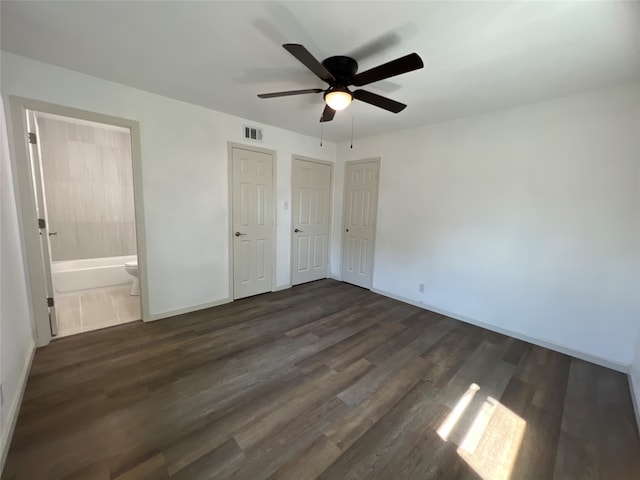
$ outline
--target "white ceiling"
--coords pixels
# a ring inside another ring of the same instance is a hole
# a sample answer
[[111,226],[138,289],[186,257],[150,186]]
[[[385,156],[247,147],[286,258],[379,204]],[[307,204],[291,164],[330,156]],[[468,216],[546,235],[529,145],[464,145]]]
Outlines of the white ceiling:
[[471,115],[633,81],[640,80],[640,2],[362,2],[131,2],[19,2],[1,1],[1,45],[4,50],[166,96],[306,134],[319,136],[319,119],[323,106],[321,94],[261,100],[256,93],[326,86],[280,46],[284,43],[303,43],[319,60],[338,54],[354,55],[362,71],[413,51],[422,56],[426,68],[365,87],[409,105],[407,109],[396,115],[360,102],[337,114],[334,121],[324,127],[324,137],[334,141],[347,140],[351,133],[351,111],[355,114],[355,137],[363,137]]

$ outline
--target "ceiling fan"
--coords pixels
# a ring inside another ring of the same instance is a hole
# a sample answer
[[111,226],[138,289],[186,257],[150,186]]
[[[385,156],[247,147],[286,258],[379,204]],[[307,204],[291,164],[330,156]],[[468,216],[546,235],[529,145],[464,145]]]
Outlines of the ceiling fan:
[[342,110],[348,106],[354,98],[397,114],[407,106],[401,103],[365,90],[359,89],[351,91],[348,87],[352,85],[359,87],[415,70],[423,68],[424,64],[419,55],[414,53],[401,57],[363,72],[357,74],[358,66],[356,60],[347,56],[331,56],[320,63],[302,44],[284,44],[283,47],[317,76],[330,86],[326,89],[317,88],[260,94],[258,98],[271,98],[303,94],[322,93],[326,104],[319,122],[327,122],[333,119],[337,110]]

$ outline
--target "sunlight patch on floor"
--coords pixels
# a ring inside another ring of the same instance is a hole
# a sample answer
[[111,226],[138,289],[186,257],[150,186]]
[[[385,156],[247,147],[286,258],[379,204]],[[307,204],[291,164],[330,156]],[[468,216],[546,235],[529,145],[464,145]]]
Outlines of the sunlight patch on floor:
[[[509,480],[521,445],[527,422],[489,395],[477,410],[474,420],[466,431],[458,445],[457,452],[478,475],[484,480]],[[472,384],[460,399],[438,430],[438,434],[446,441],[455,427],[461,423],[461,418],[480,389],[477,384]],[[476,412],[470,411],[466,415],[472,415]]]
[[477,384],[473,383],[458,401],[454,408],[441,425],[437,431],[438,435],[445,441],[449,438],[450,433],[457,424],[473,399],[476,393],[480,388]]

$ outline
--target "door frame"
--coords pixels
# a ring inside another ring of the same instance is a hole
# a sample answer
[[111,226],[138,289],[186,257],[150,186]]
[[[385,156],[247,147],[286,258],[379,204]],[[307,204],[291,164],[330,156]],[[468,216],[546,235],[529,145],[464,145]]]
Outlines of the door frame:
[[35,194],[27,138],[28,132],[26,118],[27,109],[33,111],[126,128],[130,130],[132,162],[136,236],[140,290],[141,315],[143,321],[150,321],[146,240],[143,198],[143,181],[141,155],[140,127],[137,121],[17,96],[9,96],[9,107],[8,137],[12,140],[10,143],[12,167],[15,173],[14,184],[17,194],[18,217],[22,245],[24,252],[23,264],[27,266],[28,286],[32,320],[35,328],[36,347],[47,345],[52,339],[50,328],[48,311],[45,300],[47,296],[42,255],[40,251],[40,240],[35,213]]
[[372,273],[371,286],[370,290],[373,290],[373,284],[375,272],[375,250],[377,234],[377,219],[379,211],[380,182],[382,161],[382,157],[376,157],[367,159],[344,161],[343,190],[342,228],[340,234],[340,243],[341,247],[340,258],[340,278],[342,282],[344,277],[343,273],[345,265],[344,258],[345,248],[344,235],[346,228],[347,198],[347,169],[349,165],[354,165],[366,163],[378,163],[378,169],[377,190],[375,210],[376,212],[373,224],[374,234],[372,244],[373,253],[371,261],[371,269]]
[[333,221],[333,212],[334,180],[334,163],[329,161],[317,159],[296,154],[292,155],[290,182],[291,180],[291,191],[290,214],[291,221],[290,224],[290,277],[289,286],[293,286],[293,262],[294,264],[293,247],[294,236],[293,227],[293,200],[294,202],[293,193],[294,180],[293,175],[293,165],[295,159],[330,166],[330,186],[329,209],[329,219],[328,217],[329,226],[327,256],[327,278],[331,278],[331,237]]
[[234,294],[234,266],[233,255],[234,251],[233,222],[233,149],[236,148],[270,155],[272,158],[272,176],[273,228],[273,239],[271,286],[271,291],[275,290],[277,242],[277,186],[276,182],[277,158],[277,154],[275,150],[268,149],[252,145],[248,145],[229,141],[227,143],[228,159],[228,231],[229,285],[229,301],[235,301]]

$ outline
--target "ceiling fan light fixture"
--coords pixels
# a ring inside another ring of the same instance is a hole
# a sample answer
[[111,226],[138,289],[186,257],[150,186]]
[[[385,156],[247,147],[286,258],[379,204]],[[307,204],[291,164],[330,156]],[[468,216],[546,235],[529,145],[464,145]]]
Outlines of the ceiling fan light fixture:
[[358,63],[353,58],[341,55],[329,57],[320,62],[301,44],[286,44],[282,46],[310,71],[329,86],[326,90],[318,88],[258,94],[258,98],[269,98],[325,92],[323,96],[326,104],[319,122],[329,122],[333,120],[336,112],[347,108],[354,99],[394,113],[398,113],[405,109],[407,105],[366,90],[356,89],[352,92],[347,88],[351,86],[360,87],[389,78],[423,68],[425,64],[417,53],[409,54],[365,71],[358,73]]
[[329,92],[325,94],[324,98],[327,105],[334,110],[337,111],[343,110],[349,106],[353,99],[352,95],[348,90],[344,89],[334,89]]

